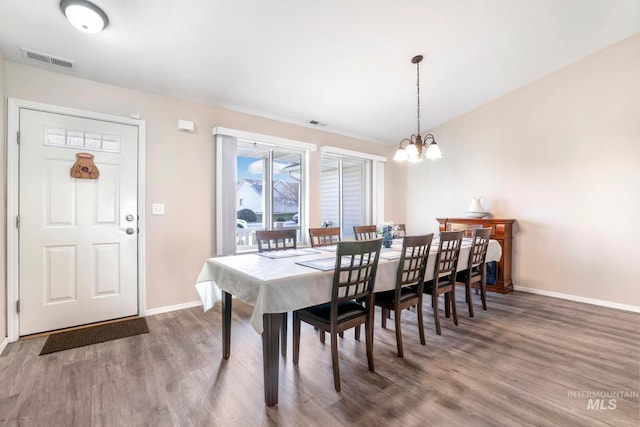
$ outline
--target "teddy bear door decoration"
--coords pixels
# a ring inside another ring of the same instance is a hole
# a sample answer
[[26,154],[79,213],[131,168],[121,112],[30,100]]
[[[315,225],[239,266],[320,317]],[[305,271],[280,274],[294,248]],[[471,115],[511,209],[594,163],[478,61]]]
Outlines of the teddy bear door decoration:
[[71,177],[75,178],[84,179],[97,179],[99,176],[99,171],[93,160],[94,156],[93,154],[81,152],[76,154],[76,161],[72,167],[70,173]]

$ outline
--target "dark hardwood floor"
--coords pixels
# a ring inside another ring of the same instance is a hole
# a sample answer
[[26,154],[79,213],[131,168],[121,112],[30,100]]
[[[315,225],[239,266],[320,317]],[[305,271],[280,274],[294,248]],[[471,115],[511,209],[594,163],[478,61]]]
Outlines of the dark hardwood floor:
[[506,295],[489,293],[486,313],[475,295],[476,317],[469,319],[462,290],[458,289],[459,327],[442,315],[442,336],[436,336],[430,304],[425,304],[426,347],[419,344],[415,311],[403,311],[404,360],[397,357],[393,321],[386,330],[380,328],[380,311],[376,313],[374,353],[376,373],[368,373],[364,339],[356,342],[350,332],[340,342],[341,393],[333,391],[330,345],[322,345],[311,327],[303,325],[299,368],[293,368],[290,347],[287,358],[281,362],[279,407],[265,408],[263,394],[261,340],[249,324],[250,307],[234,300],[231,359],[222,361],[220,306],[204,314],[200,308],[147,317],[151,333],[38,357],[45,337],[9,344],[0,358],[0,426],[255,426],[268,425],[329,427],[338,425],[401,426],[447,425],[456,426],[544,425],[555,426],[640,426],[640,315],[632,313],[517,292]]

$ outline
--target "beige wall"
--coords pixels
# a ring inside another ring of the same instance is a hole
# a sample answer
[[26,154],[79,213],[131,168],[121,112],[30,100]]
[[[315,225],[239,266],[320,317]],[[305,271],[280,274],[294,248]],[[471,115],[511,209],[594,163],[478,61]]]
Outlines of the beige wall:
[[[213,253],[215,200],[213,200],[215,170],[214,147],[211,127],[219,126],[304,141],[321,145],[329,145],[391,157],[394,148],[248,115],[77,78],[14,63],[6,62],[6,96],[21,99],[129,117],[132,113],[139,114],[147,123],[146,158],[146,274],[147,296],[146,307],[150,309],[197,301],[194,284],[204,260]],[[385,186],[386,197],[385,210],[387,217],[401,222],[404,218],[404,200],[402,192],[396,191],[395,187],[405,171],[390,161],[386,169],[389,180]],[[319,210],[319,182],[320,154],[316,152],[311,155],[311,225],[320,225]],[[194,121],[196,128],[193,134],[177,132],[176,123],[178,118]],[[150,215],[153,202],[164,202],[166,212],[164,216]]]
[[496,217],[517,219],[514,247],[514,282],[516,286],[640,307],[640,293],[637,288],[640,272],[640,222],[637,217],[640,208],[640,35],[636,35],[543,78],[433,130],[443,151],[443,159],[436,163],[428,162],[409,169],[408,183],[409,193],[421,196],[407,198],[407,219],[409,223],[422,223],[424,232],[438,230],[434,217],[459,217],[466,211],[471,196],[483,195],[491,201],[490,212]]
[[6,229],[5,225],[6,209],[6,187],[5,183],[6,171],[6,108],[7,102],[5,96],[5,60],[2,52],[0,50],[0,143],[2,148],[0,150],[0,202],[3,206],[0,209],[0,241],[4,243],[0,247],[0,344],[7,335],[7,309],[6,294],[7,290],[6,283]]

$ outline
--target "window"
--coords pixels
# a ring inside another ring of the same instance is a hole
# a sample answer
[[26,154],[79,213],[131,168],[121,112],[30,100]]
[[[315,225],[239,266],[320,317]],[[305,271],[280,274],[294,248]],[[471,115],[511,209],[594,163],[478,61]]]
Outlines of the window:
[[322,156],[321,217],[323,226],[332,227],[340,226],[344,239],[354,238],[353,225],[372,224],[372,199],[371,195],[372,169],[372,160],[352,158],[326,154]]
[[44,145],[76,149],[81,148],[91,150],[120,153],[120,136],[115,135],[99,134],[87,132],[80,130],[73,130],[58,128],[45,127]]
[[216,146],[216,160],[215,235],[216,255],[226,255],[248,250],[258,249],[255,243],[255,231],[262,229],[293,228],[298,230],[298,238],[302,241],[305,236],[299,230],[306,230],[306,217],[304,213],[308,205],[307,190],[309,151],[316,151],[316,145],[304,142],[220,127],[212,128]]
[[237,217],[248,222],[248,230],[238,230],[238,250],[256,249],[255,236],[255,230],[266,230],[282,228],[294,228],[298,230],[298,240],[301,240],[300,225],[298,221],[303,210],[303,206],[301,197],[303,152],[250,141],[238,141],[237,156]]

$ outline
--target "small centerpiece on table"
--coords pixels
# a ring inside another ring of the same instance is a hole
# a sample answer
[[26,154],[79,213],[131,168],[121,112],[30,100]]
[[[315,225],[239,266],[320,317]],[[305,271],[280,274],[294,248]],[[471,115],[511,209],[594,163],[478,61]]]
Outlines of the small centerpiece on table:
[[387,221],[377,226],[377,234],[382,235],[382,246],[386,248],[390,248],[392,244],[394,238],[396,238],[398,234],[398,225],[391,221]]

